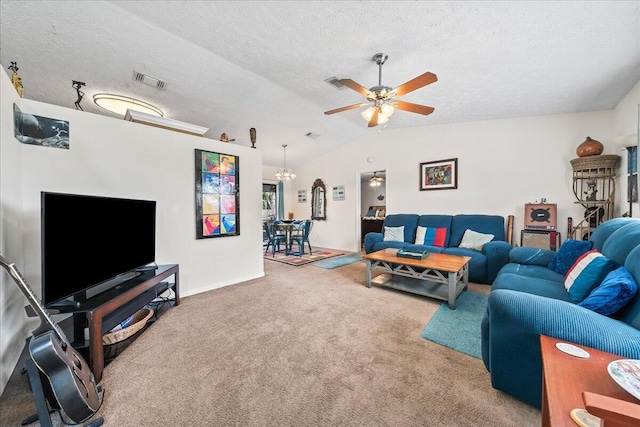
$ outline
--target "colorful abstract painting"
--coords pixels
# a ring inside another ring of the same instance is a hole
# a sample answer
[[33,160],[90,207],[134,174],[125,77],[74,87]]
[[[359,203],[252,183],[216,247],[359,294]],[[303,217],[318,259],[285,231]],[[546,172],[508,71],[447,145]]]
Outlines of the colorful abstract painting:
[[239,235],[239,157],[231,155],[205,151],[196,149],[195,153],[196,233],[196,239],[233,236]]

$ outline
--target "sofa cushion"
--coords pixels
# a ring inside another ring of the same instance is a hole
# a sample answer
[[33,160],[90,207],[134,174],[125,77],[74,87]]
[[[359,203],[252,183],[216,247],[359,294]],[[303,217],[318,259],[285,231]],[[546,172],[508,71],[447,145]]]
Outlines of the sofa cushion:
[[[619,319],[635,328],[640,330],[640,292],[638,292],[632,300],[621,310],[613,315],[612,317]],[[636,282],[640,285],[640,245],[639,245],[629,253],[624,266],[627,268],[634,278]]]
[[[509,253],[509,259],[511,263],[541,266],[548,270],[548,264],[556,253],[550,250],[530,247],[513,247]],[[564,274],[563,276],[562,281],[564,278]]]
[[442,215],[426,214],[419,216],[417,225],[423,227],[446,228],[447,230],[444,246],[448,248],[453,215]]
[[392,227],[404,226],[404,241],[408,243],[413,243],[415,239],[415,234],[418,220],[419,216],[416,214],[392,214],[386,216],[383,226],[387,226]]
[[508,273],[515,274],[532,279],[541,279],[556,282],[561,289],[566,293],[563,286],[564,276],[546,267],[537,265],[527,265],[513,262],[503,266],[498,275],[499,276],[504,273]]
[[501,272],[496,278],[491,287],[491,294],[494,290],[501,289],[513,290],[564,301],[574,303],[568,293],[561,284],[554,280],[540,279],[533,280],[529,277],[519,274],[507,272]]
[[579,305],[606,316],[609,316],[618,311],[634,298],[638,290],[638,285],[629,271],[623,265],[607,275],[601,284],[594,289]]
[[[602,251],[604,244],[613,233],[624,226],[628,225],[631,223],[636,223],[636,228],[638,223],[640,223],[640,219],[628,217],[620,217],[608,220],[598,226],[593,232],[590,237],[590,239],[593,243],[593,248]],[[605,251],[604,254],[609,256]]]
[[448,247],[458,247],[467,228],[480,233],[495,235],[494,240],[505,241],[505,236],[504,217],[495,215],[475,215],[462,214],[453,216]]
[[390,227],[384,226],[384,236],[383,241],[388,242],[404,242],[404,226],[394,227]]
[[495,236],[492,234],[485,234],[474,231],[470,229],[467,229],[464,234],[462,240],[458,246],[461,248],[473,249],[478,251],[482,251],[482,247],[487,243],[491,241]]
[[421,252],[426,251],[432,253],[442,253],[444,249],[444,248],[436,246],[428,245],[406,244],[406,245],[402,247],[407,251],[412,252]]
[[371,252],[375,252],[381,250],[390,248],[399,249],[407,246],[408,244],[405,242],[380,241],[373,244]]
[[444,247],[446,242],[447,234],[447,228],[443,227],[436,228],[432,227],[425,227],[418,225],[416,233],[416,238],[414,243],[418,245],[428,245],[433,246]]
[[624,265],[628,254],[636,247],[640,245],[640,220],[637,222],[624,225],[612,233],[602,246],[601,252],[607,257],[615,262],[617,266]]
[[560,274],[565,275],[568,271],[583,254],[592,249],[593,243],[590,241],[575,240],[571,239],[566,239],[548,265],[548,268]]
[[455,247],[443,248],[442,253],[454,255],[472,257],[468,265],[469,277],[469,281],[476,283],[487,283],[486,276],[488,265],[487,257],[483,253],[471,249]]
[[614,270],[616,266],[614,262],[603,255],[596,249],[584,253],[569,270],[565,278],[564,285],[570,296],[575,302],[579,302],[585,299],[594,288],[602,283],[607,274]]

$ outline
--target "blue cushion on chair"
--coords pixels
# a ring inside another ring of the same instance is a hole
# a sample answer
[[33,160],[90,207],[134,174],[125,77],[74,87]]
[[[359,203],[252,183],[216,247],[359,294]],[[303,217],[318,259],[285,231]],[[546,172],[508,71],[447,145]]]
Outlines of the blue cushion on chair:
[[587,298],[578,304],[579,305],[603,315],[608,316],[617,312],[629,302],[636,294],[638,290],[638,285],[635,281],[629,270],[622,266],[611,272],[607,275],[602,283],[591,292]]
[[573,266],[580,256],[592,249],[593,243],[590,241],[585,241],[566,239],[563,243],[558,251],[548,264],[548,268],[560,274],[565,275],[572,266]]

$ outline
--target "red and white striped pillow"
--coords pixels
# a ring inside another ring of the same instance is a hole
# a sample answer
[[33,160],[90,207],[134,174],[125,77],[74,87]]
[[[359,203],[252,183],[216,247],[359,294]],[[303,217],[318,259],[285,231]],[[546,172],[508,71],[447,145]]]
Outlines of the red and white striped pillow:
[[593,289],[597,287],[602,282],[609,272],[613,271],[616,267],[615,263],[603,255],[598,250],[594,249],[582,255],[568,271],[565,277],[564,286],[574,301],[579,302],[585,299]]

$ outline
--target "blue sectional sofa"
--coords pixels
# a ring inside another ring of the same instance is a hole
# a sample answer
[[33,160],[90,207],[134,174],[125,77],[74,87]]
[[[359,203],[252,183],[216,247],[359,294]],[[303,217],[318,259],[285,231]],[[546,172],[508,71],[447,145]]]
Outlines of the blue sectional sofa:
[[[483,362],[490,373],[492,386],[536,407],[541,407],[542,366],[539,335],[546,335],[554,338],[616,354],[623,358],[640,359],[640,292],[618,311],[606,316],[581,306],[573,300],[563,285],[565,276],[547,268],[556,252],[540,249],[521,247],[512,249],[510,257],[511,262],[502,268],[493,283],[488,300],[487,310],[481,325]],[[592,247],[614,262],[617,267],[625,266],[638,284],[640,281],[640,218],[616,218],[605,222],[596,228],[591,237]]]
[[[477,283],[491,284],[499,270],[508,262],[509,252],[513,247],[505,241],[505,222],[503,216],[489,215],[470,215],[466,214],[454,215],[428,215],[406,214],[394,214],[386,216],[381,233],[367,233],[365,237],[365,253],[370,253],[388,248],[404,248],[411,251],[424,251],[451,254],[472,257],[469,266],[469,281]],[[443,247],[420,244],[415,244],[416,232],[419,226],[434,228],[446,228],[446,235]],[[481,251],[459,247],[466,230],[469,229],[482,234],[494,234],[493,240],[483,246]],[[384,235],[385,227],[399,227],[404,226],[404,241],[384,241]]]

